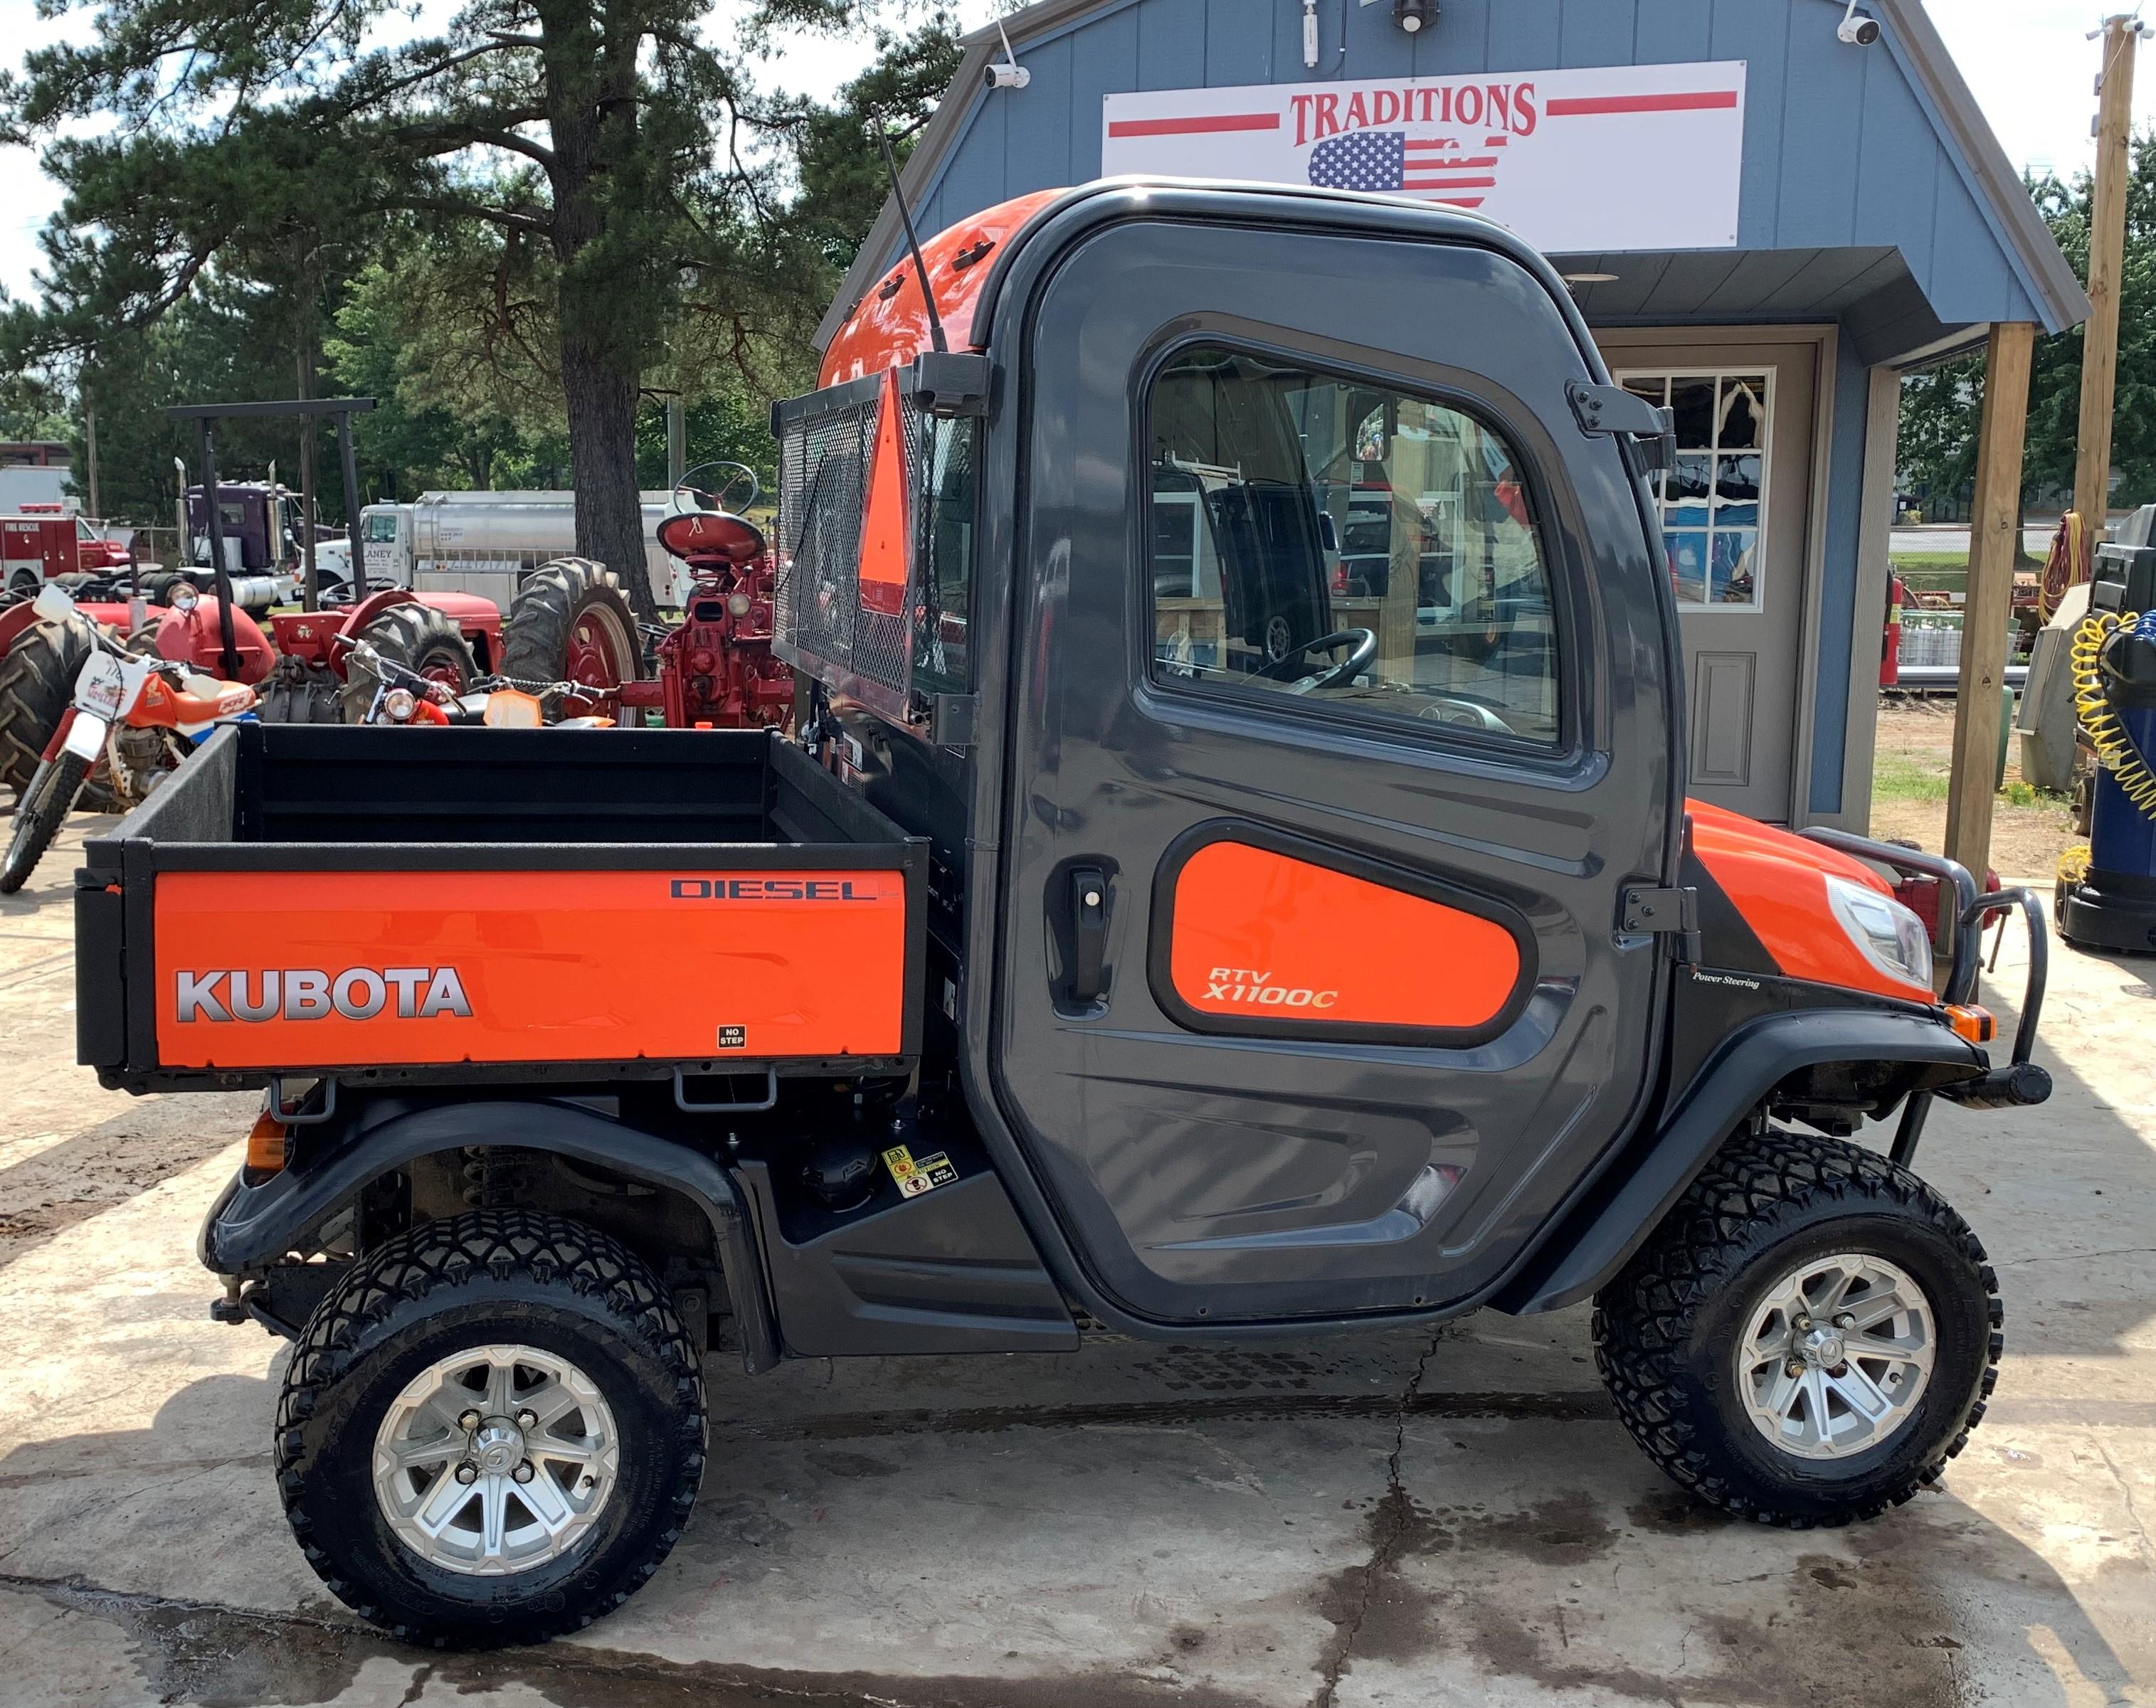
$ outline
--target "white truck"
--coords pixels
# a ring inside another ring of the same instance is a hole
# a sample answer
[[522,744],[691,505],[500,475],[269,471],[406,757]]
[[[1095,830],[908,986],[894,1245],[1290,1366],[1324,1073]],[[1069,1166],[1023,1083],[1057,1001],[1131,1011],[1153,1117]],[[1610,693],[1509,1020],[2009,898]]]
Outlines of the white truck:
[[[522,580],[543,562],[576,553],[572,493],[565,490],[428,491],[413,503],[372,505],[361,512],[365,570],[370,582],[386,582],[424,592],[458,591],[489,598],[506,613]],[[658,605],[679,607],[686,594],[685,566],[661,549],[654,535],[670,493],[642,493],[647,573]]]

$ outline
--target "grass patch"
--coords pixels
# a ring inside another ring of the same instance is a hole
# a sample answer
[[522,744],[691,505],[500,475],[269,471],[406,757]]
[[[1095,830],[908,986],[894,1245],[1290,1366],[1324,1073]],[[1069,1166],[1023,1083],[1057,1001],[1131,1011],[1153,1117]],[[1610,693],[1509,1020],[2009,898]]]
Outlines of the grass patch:
[[1969,560],[1967,551],[1931,552],[1893,552],[1890,554],[1892,562],[1898,571],[1913,571],[1920,572],[1945,571],[1965,573]]
[[1949,797],[1949,780],[1944,771],[1902,755],[1882,752],[1876,756],[1873,789],[1874,798],[1917,803],[1944,803]]

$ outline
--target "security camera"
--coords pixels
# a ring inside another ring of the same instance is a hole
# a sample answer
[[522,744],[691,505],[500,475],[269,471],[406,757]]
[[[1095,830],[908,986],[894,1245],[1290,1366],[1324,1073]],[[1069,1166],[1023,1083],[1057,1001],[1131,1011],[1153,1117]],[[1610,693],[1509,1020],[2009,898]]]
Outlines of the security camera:
[[1851,0],[1850,7],[1837,30],[1838,39],[1846,44],[1869,46],[1879,40],[1881,28],[1876,20],[1868,16],[1860,18],[1856,12],[1856,0]]
[[1394,10],[1395,23],[1404,31],[1411,34],[1419,33],[1436,22],[1440,8],[1438,0],[1395,0]]
[[1014,89],[1023,90],[1029,85],[1030,71],[1017,64],[1007,31],[998,18],[998,27],[1005,57],[1002,62],[990,62],[984,69],[984,80],[988,90]]

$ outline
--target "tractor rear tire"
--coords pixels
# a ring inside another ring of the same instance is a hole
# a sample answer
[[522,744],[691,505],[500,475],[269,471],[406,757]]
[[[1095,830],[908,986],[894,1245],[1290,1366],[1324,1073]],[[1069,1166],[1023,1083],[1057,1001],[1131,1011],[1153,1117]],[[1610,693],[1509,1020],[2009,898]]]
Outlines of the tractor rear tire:
[[[599,688],[637,679],[640,673],[640,633],[634,613],[618,576],[603,565],[583,558],[562,558],[540,566],[519,588],[504,626],[502,674],[514,680],[542,683],[576,680]],[[591,704],[612,705],[611,697],[602,693],[588,696]]]
[[[372,619],[358,636],[393,664],[444,683],[460,695],[467,690],[476,671],[472,654],[454,619],[434,608],[413,602],[391,606]],[[351,660],[341,697],[345,723],[357,724],[363,720],[375,697],[377,681],[373,670],[355,657]]]
[[[42,756],[73,696],[74,683],[92,650],[91,642],[78,623],[54,624],[38,622],[23,631],[0,661],[0,781],[13,787],[19,798],[34,776]],[[111,811],[113,799],[104,766],[100,763],[81,791],[80,803],[84,811]]]

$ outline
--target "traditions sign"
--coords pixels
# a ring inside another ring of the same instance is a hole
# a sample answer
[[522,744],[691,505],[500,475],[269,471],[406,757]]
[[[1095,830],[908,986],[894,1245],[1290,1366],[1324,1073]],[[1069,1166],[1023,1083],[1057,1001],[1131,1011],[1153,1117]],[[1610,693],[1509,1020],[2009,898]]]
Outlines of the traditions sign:
[[1481,74],[1466,77],[1162,90],[1106,97],[1103,175],[1132,172],[1236,178],[1392,193],[1481,210],[1548,252],[1570,254],[1734,247],[1738,236],[1746,64],[1738,61]]

